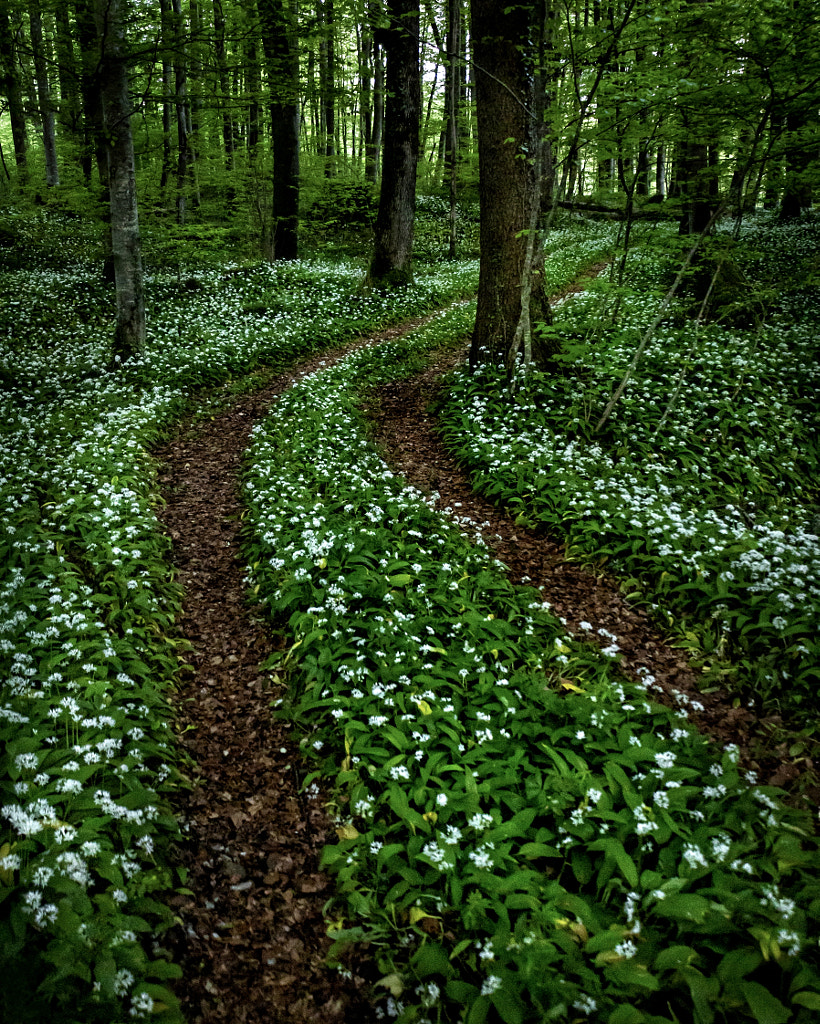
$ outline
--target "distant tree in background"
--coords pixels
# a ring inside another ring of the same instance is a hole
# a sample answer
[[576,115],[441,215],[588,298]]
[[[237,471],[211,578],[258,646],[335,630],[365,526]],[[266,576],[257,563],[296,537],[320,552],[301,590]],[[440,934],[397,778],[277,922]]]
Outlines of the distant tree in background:
[[125,33],[125,0],[94,0],[94,12],[99,44],[99,64],[98,79],[103,110],[107,155],[110,207],[111,246],[114,268],[116,295],[116,325],[113,344],[114,359],[125,360],[141,353],[144,347],[146,328],[134,153],[131,125],[132,108],[127,70],[128,52]]
[[[648,203],[687,233],[703,231],[718,208],[732,212],[737,224],[762,204],[791,219],[811,208],[820,174],[820,45],[813,4],[799,0],[684,0],[671,7],[660,0],[566,0],[560,5],[533,0],[517,5],[461,0],[319,0],[298,6],[293,0],[120,0],[116,5],[131,44],[124,62],[135,110],[135,175],[144,212],[163,218],[172,207],[181,230],[206,222],[229,225],[273,259],[292,259],[309,234],[302,225],[314,204],[319,210],[334,190],[383,178],[373,249],[361,242],[372,281],[399,282],[411,276],[415,189],[449,200],[449,214],[439,234],[446,255],[456,253],[460,219],[481,192],[484,260],[509,274],[506,282],[484,278],[477,336],[483,347],[539,358],[528,326],[547,314],[537,290],[538,234],[545,231],[557,209],[623,216],[629,225]],[[94,17],[97,0],[0,0],[0,188],[11,198],[93,210],[108,187],[109,147],[103,122],[99,39]],[[487,289],[492,287],[505,312],[492,312]],[[502,223],[518,225],[519,238],[507,238]],[[511,130],[493,142],[492,132],[508,121]],[[486,170],[479,188],[476,173],[479,154]],[[529,200],[534,189],[542,194],[538,212]]]
[[420,118],[419,14],[412,0],[389,0],[389,27],[377,29],[375,36],[387,55],[385,123],[379,208],[375,228],[375,242],[368,275],[369,283],[381,285],[405,284],[411,279]]

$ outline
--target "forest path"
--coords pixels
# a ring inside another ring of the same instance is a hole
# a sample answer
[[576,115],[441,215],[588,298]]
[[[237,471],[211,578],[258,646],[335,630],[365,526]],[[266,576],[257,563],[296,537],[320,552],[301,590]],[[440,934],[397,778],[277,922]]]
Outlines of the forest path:
[[654,679],[653,698],[673,707],[686,709],[690,722],[721,744],[738,743],[746,766],[765,773],[766,781],[786,787],[799,772],[793,764],[781,764],[778,758],[762,765],[750,755],[751,741],[760,723],[747,708],[733,706],[731,696],[725,692],[703,693],[698,685],[699,677],[682,650],[673,647],[661,636],[644,611],[629,605],[614,577],[567,560],[563,542],[545,532],[525,529],[498,507],[473,491],[469,479],[436,433],[433,407],[442,389],[442,377],[467,355],[444,350],[431,356],[427,369],[413,377],[381,386],[369,395],[367,410],[376,427],[375,438],[391,468],[427,495],[437,492],[436,508],[448,511],[469,535],[479,531],[495,556],[508,568],[511,581],[541,588],[544,599],[573,632],[606,648],[614,641],[618,644],[621,669],[635,681],[650,674]]
[[271,718],[270,703],[278,695],[258,667],[277,646],[262,618],[249,606],[240,550],[240,525],[243,508],[239,488],[242,458],[254,424],[263,418],[273,401],[299,378],[332,363],[353,349],[398,337],[426,321],[421,317],[337,349],[323,352],[288,371],[271,377],[259,391],[234,397],[221,412],[183,424],[176,437],[156,451],[165,506],[157,513],[173,544],[174,560],[185,595],[179,630],[194,648],[176,700],[180,741],[195,763],[194,789],[182,793],[177,807],[188,835],[180,853],[192,896],[177,895],[171,902],[181,923],[168,937],[185,979],[177,989],[189,1024],[299,1024],[350,1020],[365,1023],[372,1015],[361,976],[346,977],[323,964],[330,945],[322,912],[330,882],[319,869],[319,857],[333,830],[319,800],[300,794],[300,757],[287,724]]
[[[186,596],[180,630],[193,646],[184,684],[177,697],[181,741],[195,763],[194,788],[182,794],[178,807],[188,834],[181,852],[192,896],[177,895],[172,903],[181,923],[168,937],[185,979],[177,989],[189,1024],[330,1024],[345,1021],[367,1024],[373,1013],[366,994],[373,979],[363,961],[343,973],[324,966],[329,945],[322,909],[330,894],[330,880],[318,869],[321,849],[335,834],[318,798],[300,792],[300,757],[287,724],[271,718],[270,703],[278,695],[259,666],[277,646],[264,620],[249,606],[240,549],[240,466],[254,423],[262,419],[275,399],[300,378],[334,362],[348,351],[410,332],[428,318],[422,317],[335,350],[320,353],[289,371],[270,377],[259,391],[232,397],[222,412],[184,424],[175,438],[154,453],[162,464],[160,479],[167,504],[158,514],[174,544],[174,559]],[[411,379],[384,385],[369,400],[379,442],[395,468],[420,489],[440,492],[439,507],[451,507],[472,533],[480,526],[486,541],[499,534],[493,547],[516,583],[527,576],[574,631],[584,621],[616,637],[629,673],[645,666],[665,692],[659,698],[678,704],[697,699],[705,710],[689,716],[720,742],[746,743],[756,719],[718,695],[702,695],[683,654],[665,644],[643,613],[627,605],[614,580],[565,561],[562,543],[519,527],[499,509],[477,496],[435,433],[429,405],[441,385],[440,378],[461,356],[453,351],[431,355],[428,369]]]

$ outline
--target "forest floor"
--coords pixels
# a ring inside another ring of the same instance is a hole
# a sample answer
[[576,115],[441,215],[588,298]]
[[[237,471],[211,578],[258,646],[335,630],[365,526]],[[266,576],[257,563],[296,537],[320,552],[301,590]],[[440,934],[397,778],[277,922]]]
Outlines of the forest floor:
[[[421,319],[314,357],[290,371],[261,379],[254,392],[226,398],[214,414],[189,420],[157,454],[165,504],[159,515],[174,544],[174,559],[186,597],[180,629],[193,648],[177,704],[180,739],[193,762],[193,787],[183,795],[180,811],[187,837],[180,854],[192,895],[176,895],[174,909],[180,922],[168,939],[185,978],[177,989],[189,1024],[269,1024],[373,1020],[367,992],[376,979],[365,948],[342,971],[324,964],[330,944],[322,911],[332,894],[331,882],[319,867],[322,848],[334,833],[317,786],[301,791],[302,762],[287,723],[271,718],[270,703],[279,695],[259,666],[280,643],[248,600],[240,550],[241,502],[238,477],[252,426],[296,379],[336,360],[345,352],[414,330]],[[376,438],[388,462],[423,492],[438,492],[437,507],[448,510],[468,532],[480,527],[514,580],[537,586],[570,629],[600,640],[599,629],[617,637],[623,671],[633,679],[642,666],[654,676],[670,705],[689,700],[690,720],[720,744],[737,743],[745,761],[768,783],[790,789],[800,772],[775,750],[761,763],[757,740],[767,725],[724,693],[701,693],[696,669],[659,634],[643,611],[628,606],[615,579],[566,560],[561,541],[525,529],[476,494],[437,436],[431,407],[443,374],[464,356],[464,352],[435,352],[427,369],[412,379],[385,385],[367,398]]]

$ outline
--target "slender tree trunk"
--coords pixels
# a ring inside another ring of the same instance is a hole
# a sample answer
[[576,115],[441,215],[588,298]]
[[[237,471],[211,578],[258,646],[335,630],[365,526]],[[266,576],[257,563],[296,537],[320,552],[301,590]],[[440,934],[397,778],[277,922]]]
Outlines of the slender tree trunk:
[[368,276],[369,284],[389,286],[407,284],[412,278],[412,255],[417,167],[419,150],[420,105],[419,22],[418,9],[411,0],[389,0],[390,28],[379,33],[380,41],[387,51],[385,134],[379,209],[376,222],[374,250]]
[[247,141],[249,157],[253,163],[256,159],[260,136],[260,106],[259,97],[261,92],[260,73],[257,51],[257,41],[255,35],[248,34],[245,44],[246,76],[246,85],[249,98],[248,103],[248,128]]
[[316,52],[311,47],[307,55],[307,73],[305,93],[305,102],[309,111],[310,123],[310,137],[305,140],[311,143],[310,152],[318,156],[323,148],[323,135],[324,131],[322,110],[316,84]]
[[142,352],[145,340],[145,314],[133,142],[131,127],[131,103],[129,93],[123,0],[95,0],[95,18],[99,41],[99,82],[104,114],[110,187],[111,234],[117,305],[117,321],[113,344],[113,356],[116,361],[125,360]]
[[55,6],[56,30],[56,46],[60,92],[60,102],[58,114],[58,121],[63,137],[68,137],[72,143],[72,157],[79,160],[82,171],[83,132],[82,113],[78,68],[76,64],[68,6],[63,2]]
[[0,91],[7,100],[18,181],[20,185],[25,185],[28,180],[27,151],[28,141],[23,100],[17,67],[16,27],[11,22],[8,0],[0,0],[0,75]]
[[[376,184],[378,180],[384,128],[385,102],[385,71],[382,47],[374,31],[372,48],[373,70],[373,122],[370,143],[366,151],[366,178]],[[372,26],[376,25],[380,7],[376,0],[368,0],[369,19]]]
[[666,197],[667,188],[666,183],[666,147],[662,144],[657,150],[656,154],[655,173],[655,186],[656,194],[662,198]]
[[360,93],[361,143],[360,149],[364,155],[364,171],[366,179],[372,180],[372,169],[369,164],[371,156],[373,128],[372,93],[372,86],[371,69],[373,48],[372,33],[370,26],[365,18],[361,26],[359,70]]
[[271,101],[270,105],[274,169],[273,186],[273,202],[270,231],[263,240],[263,250],[268,259],[285,260],[296,259],[298,252],[299,197],[299,140],[300,136],[298,54],[292,9],[286,7],[282,0],[258,0],[263,46],[267,62]]
[[189,137],[191,132],[187,107],[187,57],[185,45],[185,28],[181,0],[172,0],[174,53],[174,98],[177,128],[177,187],[176,206],[178,224],[185,225],[187,217],[187,194],[191,170],[192,155]]
[[213,0],[214,20],[214,43],[215,57],[220,91],[219,104],[222,114],[222,130],[226,169],[230,174],[234,169],[234,155],[236,147],[235,131],[230,108],[231,95],[226,50],[226,24],[222,0]]
[[160,18],[162,37],[162,82],[163,88],[162,111],[163,144],[160,183],[160,191],[163,196],[173,173],[172,138],[172,115],[171,100],[175,93],[172,64],[169,56],[174,35],[172,25],[170,0],[160,0]]
[[98,80],[98,68],[99,58],[92,0],[77,0],[75,7],[77,30],[82,62],[81,87],[84,128],[84,144],[82,156],[83,172],[87,187],[91,186],[92,168],[96,163],[101,190],[108,193],[108,171],[103,122],[102,104]]
[[336,92],[335,27],[334,0],[318,0],[318,8],[322,29],[322,36],[320,44],[320,88],[324,141],[325,176],[329,178],[335,175]]
[[445,168],[448,180],[449,210],[448,214],[449,232],[448,257],[455,260],[457,253],[457,213],[458,191],[460,93],[462,33],[461,0],[448,0],[447,57],[448,62],[446,71],[445,90],[447,141],[445,152]]
[[[199,142],[201,135],[203,101],[202,97],[204,72],[208,59],[207,45],[205,39],[200,0],[189,0],[190,30],[191,45],[185,48],[183,53],[186,76],[186,101],[184,105],[187,132],[189,197],[191,207],[197,211],[201,205],[198,163],[200,159]],[[179,20],[180,29],[184,31],[184,17]],[[184,47],[184,35],[181,43]]]
[[30,39],[36,79],[36,89],[38,104],[42,126],[45,162],[46,183],[49,188],[59,185],[59,173],[57,156],[54,109],[49,85],[39,0],[34,0],[29,5],[29,17]]

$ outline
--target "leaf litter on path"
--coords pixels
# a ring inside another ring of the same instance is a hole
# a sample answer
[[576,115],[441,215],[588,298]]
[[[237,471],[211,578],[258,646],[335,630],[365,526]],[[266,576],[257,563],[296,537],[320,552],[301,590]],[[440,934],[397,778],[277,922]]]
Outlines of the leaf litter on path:
[[[193,420],[157,452],[164,504],[157,514],[173,541],[175,566],[186,595],[179,630],[193,647],[177,699],[179,741],[194,762],[192,789],[181,793],[178,807],[186,837],[178,853],[187,873],[187,891],[171,897],[178,924],[166,938],[184,972],[178,991],[189,1024],[312,1024],[375,1019],[367,992],[375,977],[364,946],[342,972],[325,964],[330,945],[323,910],[331,894],[331,880],[318,868],[323,845],[336,837],[316,786],[301,792],[302,761],[287,724],[270,716],[277,685],[259,667],[280,644],[264,620],[249,605],[240,552],[240,469],[252,428],[278,396],[297,379],[334,362],[353,348],[400,336],[427,319],[419,318],[339,349],[318,354],[290,371],[269,377],[258,391],[234,397],[215,416]],[[412,378],[383,386],[370,398],[377,438],[391,464],[423,492],[439,492],[438,507],[449,508],[470,531],[480,530],[515,580],[541,586],[554,611],[576,632],[583,620],[616,636],[627,673],[645,666],[663,690],[660,700],[687,704],[693,721],[720,743],[737,743],[748,756],[749,742],[759,724],[748,710],[734,707],[725,694],[703,694],[683,654],[663,643],[644,613],[627,605],[615,580],[564,560],[563,544],[548,536],[524,529],[471,489],[467,479],[435,433],[430,405],[442,376],[459,358],[458,352],[434,355],[428,369]],[[766,780],[782,785],[792,782],[774,762],[759,765]],[[691,701],[704,705],[693,714]]]

